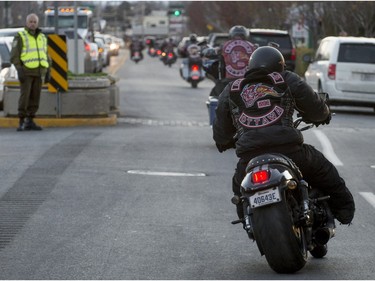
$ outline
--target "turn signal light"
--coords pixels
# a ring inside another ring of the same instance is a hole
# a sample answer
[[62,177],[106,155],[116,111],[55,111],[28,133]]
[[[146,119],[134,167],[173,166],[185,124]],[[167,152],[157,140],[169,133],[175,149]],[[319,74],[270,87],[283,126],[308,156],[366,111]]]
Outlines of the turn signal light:
[[260,170],[262,171],[253,172],[252,175],[252,179],[253,183],[261,183],[266,181],[269,180],[269,172],[266,170]]

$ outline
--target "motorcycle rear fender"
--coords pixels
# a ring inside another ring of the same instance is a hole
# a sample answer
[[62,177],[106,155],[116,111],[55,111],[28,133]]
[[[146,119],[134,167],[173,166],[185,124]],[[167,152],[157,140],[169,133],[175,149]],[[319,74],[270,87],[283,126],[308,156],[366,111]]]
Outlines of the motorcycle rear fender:
[[[271,188],[277,186],[284,187],[288,181],[292,180],[299,181],[294,174],[293,170],[288,167],[281,164],[266,164],[264,165],[257,166],[247,172],[247,173],[241,184],[241,190],[246,193],[252,193],[263,190]],[[252,174],[261,170],[267,170],[269,173],[269,180],[261,183],[254,183],[252,180]]]

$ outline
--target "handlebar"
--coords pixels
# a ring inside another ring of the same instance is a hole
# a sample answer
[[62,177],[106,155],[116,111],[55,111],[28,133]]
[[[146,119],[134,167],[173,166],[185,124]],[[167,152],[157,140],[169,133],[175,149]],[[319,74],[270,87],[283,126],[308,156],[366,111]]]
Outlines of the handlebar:
[[[314,127],[318,127],[320,124],[315,123],[309,120],[303,119],[303,117],[298,115],[297,114],[297,118],[293,121],[293,127],[297,129],[302,122],[303,122],[308,125],[306,126],[301,128],[300,131],[304,131],[310,129]],[[336,113],[331,113],[331,116],[334,116],[335,114]]]

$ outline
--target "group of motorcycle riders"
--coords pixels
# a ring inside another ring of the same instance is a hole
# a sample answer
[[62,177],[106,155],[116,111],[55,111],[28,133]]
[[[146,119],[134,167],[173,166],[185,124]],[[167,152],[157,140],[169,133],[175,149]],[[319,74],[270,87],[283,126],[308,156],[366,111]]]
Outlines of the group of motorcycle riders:
[[[234,195],[241,196],[240,185],[246,174],[246,167],[251,159],[265,153],[280,153],[290,158],[300,170],[305,180],[312,186],[316,186],[325,195],[329,195],[328,204],[335,218],[342,224],[350,224],[354,218],[355,206],[353,197],[336,168],[321,152],[311,145],[305,143],[302,133],[297,129],[293,127],[293,116],[295,109],[303,119],[318,126],[322,124],[329,124],[331,119],[331,113],[327,102],[317,93],[299,76],[293,72],[285,69],[285,59],[275,44],[261,47],[255,45],[249,41],[249,30],[243,26],[235,25],[229,31],[229,39],[219,48],[210,48],[203,44],[201,46],[201,56],[211,63],[206,64],[204,68],[205,72],[216,82],[209,96],[218,96],[218,103],[213,124],[213,138],[220,153],[230,148],[234,148],[239,159],[232,180],[232,187]],[[236,206],[239,219],[245,224],[244,214],[242,204],[238,202]],[[196,35],[192,33],[184,48],[192,44],[198,44]],[[166,41],[166,46],[174,48],[175,44],[171,41]]]

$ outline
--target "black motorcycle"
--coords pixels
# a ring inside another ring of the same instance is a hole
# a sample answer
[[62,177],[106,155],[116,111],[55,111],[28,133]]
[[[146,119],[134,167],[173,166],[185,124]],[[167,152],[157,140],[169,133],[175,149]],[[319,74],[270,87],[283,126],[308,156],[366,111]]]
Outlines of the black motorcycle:
[[205,78],[205,71],[204,71],[202,63],[203,63],[202,58],[200,54],[200,46],[195,44],[193,44],[188,47],[187,51],[188,53],[188,57],[183,59],[181,64],[180,67],[180,75],[183,79],[189,83],[191,83],[191,87],[193,88],[197,88],[199,82],[203,81]]
[[[236,204],[243,203],[244,209],[244,220],[233,221],[232,224],[242,223],[250,239],[255,240],[260,253],[265,256],[270,267],[278,273],[293,273],[303,268],[307,261],[309,251],[314,258],[323,258],[327,253],[327,242],[335,235],[335,227],[334,218],[328,206],[327,200],[331,197],[322,195],[316,188],[311,186],[305,181],[297,166],[287,156],[272,153],[259,156],[252,159],[248,164],[246,170],[246,175],[241,185],[241,197],[235,195],[232,199],[232,203]],[[293,124],[297,128],[302,121],[302,118],[297,118]],[[313,123],[299,130],[305,130],[314,127]]]
[[160,60],[166,65],[170,67],[177,61],[177,57],[176,54],[172,51],[166,51],[161,53]]
[[136,63],[137,63],[143,59],[143,56],[141,51],[135,50],[137,51],[134,51],[131,55],[131,60],[135,62]]

